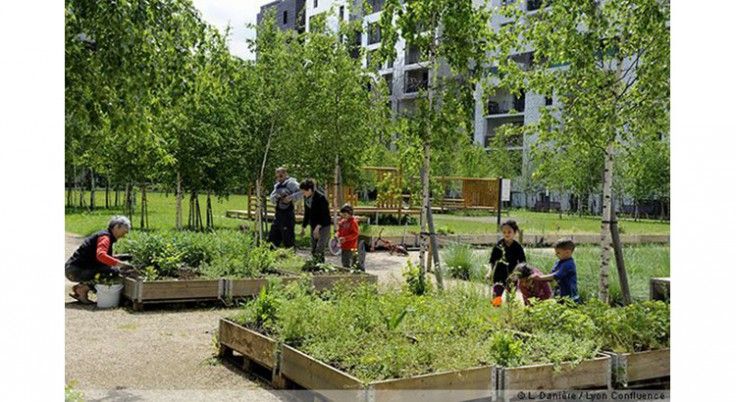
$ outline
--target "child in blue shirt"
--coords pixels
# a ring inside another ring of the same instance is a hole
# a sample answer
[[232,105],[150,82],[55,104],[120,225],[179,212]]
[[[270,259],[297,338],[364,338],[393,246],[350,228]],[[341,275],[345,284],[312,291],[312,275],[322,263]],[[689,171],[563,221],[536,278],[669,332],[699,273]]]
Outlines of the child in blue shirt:
[[577,303],[581,303],[577,288],[577,277],[576,266],[572,255],[576,246],[573,241],[568,239],[561,239],[554,244],[555,253],[558,258],[554,265],[550,274],[546,275],[542,275],[536,274],[531,276],[534,280],[548,282],[554,280],[558,283],[558,297],[568,297]]

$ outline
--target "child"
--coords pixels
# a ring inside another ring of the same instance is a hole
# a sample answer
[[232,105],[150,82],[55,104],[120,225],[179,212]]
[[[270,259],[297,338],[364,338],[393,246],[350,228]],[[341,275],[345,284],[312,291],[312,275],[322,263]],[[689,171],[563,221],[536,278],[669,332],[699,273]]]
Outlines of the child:
[[364,270],[364,268],[358,264],[357,257],[357,246],[359,234],[359,229],[357,221],[353,215],[353,207],[346,203],[340,210],[340,219],[338,223],[338,229],[337,234],[341,249],[341,254],[342,266],[346,268],[351,268],[358,266],[359,269]]
[[540,275],[542,274],[540,270],[525,263],[521,263],[516,266],[514,275],[517,279],[516,286],[522,296],[525,305],[530,305],[529,299],[534,298],[541,300],[545,300],[552,297],[552,290],[547,282],[539,281],[535,281],[530,277],[533,275]]
[[491,268],[485,277],[489,280],[492,274],[493,284],[493,293],[494,299],[502,295],[504,289],[508,289],[507,281],[510,273],[520,262],[526,262],[526,259],[523,247],[514,238],[519,229],[517,223],[513,220],[506,220],[501,227],[503,238],[494,247],[491,254],[490,261]]
[[534,274],[530,277],[535,281],[548,282],[553,280],[557,281],[558,287],[559,297],[568,297],[576,303],[581,303],[577,288],[577,279],[576,266],[572,255],[576,246],[573,241],[568,239],[560,239],[554,245],[555,253],[558,258],[553,267],[551,273],[547,275]]

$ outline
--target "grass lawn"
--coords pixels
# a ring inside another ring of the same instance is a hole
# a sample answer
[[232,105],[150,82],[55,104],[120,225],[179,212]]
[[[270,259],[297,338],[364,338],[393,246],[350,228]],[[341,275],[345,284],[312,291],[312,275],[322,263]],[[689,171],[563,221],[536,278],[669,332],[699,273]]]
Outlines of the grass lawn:
[[[526,234],[548,234],[552,233],[575,234],[593,234],[600,233],[600,218],[592,216],[563,215],[522,210],[512,210],[503,214],[502,219],[515,219]],[[482,234],[496,232],[496,217],[489,214],[485,215],[466,216],[459,214],[436,214],[434,218],[436,231],[441,234]],[[92,212],[68,207],[65,217],[66,231],[82,235],[86,235],[104,228],[110,216],[120,212],[122,208],[114,209],[98,209]],[[149,193],[149,228],[156,230],[173,228],[175,224],[175,198],[173,194]],[[247,221],[225,218],[225,210],[247,208],[246,195],[233,195],[225,199],[213,198],[213,206],[216,229],[234,229]],[[635,221],[621,218],[620,225],[624,234],[669,234],[670,227],[668,223],[650,220]],[[399,236],[419,231],[418,224],[404,226],[386,226],[372,225],[363,227],[363,234],[377,234],[382,227],[386,236]],[[189,198],[185,197],[183,203],[184,225],[188,217]],[[199,202],[204,217],[207,196],[199,196]],[[104,205],[104,191],[97,194],[98,204]],[[133,218],[134,228],[138,226],[140,217],[137,213]]]

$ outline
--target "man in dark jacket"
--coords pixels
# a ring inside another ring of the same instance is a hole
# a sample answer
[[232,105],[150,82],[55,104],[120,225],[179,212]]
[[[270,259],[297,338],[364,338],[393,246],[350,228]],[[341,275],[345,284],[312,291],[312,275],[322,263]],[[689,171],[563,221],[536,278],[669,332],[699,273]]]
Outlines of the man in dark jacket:
[[294,202],[300,200],[302,195],[299,188],[299,184],[296,179],[289,177],[286,168],[282,167],[276,169],[276,182],[273,190],[269,197],[271,202],[275,205],[275,217],[270,230],[269,236],[269,240],[275,248],[282,245],[286,248],[294,247],[295,239],[294,229],[295,225],[295,219]]
[[122,272],[132,269],[131,265],[121,260],[120,256],[113,256],[113,246],[116,241],[124,237],[130,229],[131,225],[129,219],[123,216],[115,216],[108,222],[108,228],[86,238],[65,264],[65,275],[68,280],[79,283],[73,286],[70,296],[85,304],[91,303],[88,299],[88,292],[93,289],[95,276],[109,277],[116,276]]
[[306,179],[300,183],[299,187],[303,195],[305,208],[304,217],[302,225],[302,236],[307,225],[310,225],[311,231],[311,237],[312,257],[315,262],[324,262],[325,249],[329,241],[331,220],[329,205],[328,201],[324,194],[315,190],[314,180]]

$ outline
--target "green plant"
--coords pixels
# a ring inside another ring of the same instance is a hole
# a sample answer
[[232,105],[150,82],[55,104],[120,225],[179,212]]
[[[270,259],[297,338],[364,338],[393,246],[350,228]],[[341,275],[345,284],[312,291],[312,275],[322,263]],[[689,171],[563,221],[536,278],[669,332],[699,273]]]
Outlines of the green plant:
[[147,266],[141,270],[141,276],[144,281],[154,281],[159,278],[158,271],[152,265],[148,265],[150,266]]
[[419,266],[414,264],[410,261],[408,261],[402,273],[405,279],[405,286],[412,294],[419,295],[423,295],[429,293],[432,288],[431,282],[427,279],[426,275],[423,275]]
[[122,279],[119,276],[115,275],[102,275],[98,273],[98,274],[95,275],[94,279],[94,283],[106,286],[110,286],[122,283]]
[[513,333],[505,331],[492,333],[490,341],[490,354],[493,360],[497,362],[500,365],[508,367],[518,364],[522,356],[523,350],[522,348],[523,342],[517,338]]
[[454,278],[466,280],[482,280],[484,276],[484,268],[482,260],[474,253],[472,248],[468,245],[459,243],[454,243],[443,249],[443,261],[447,268],[446,271],[448,275]]
[[74,388],[78,385],[76,381],[73,380],[65,384],[64,390],[65,398],[65,402],[84,402],[84,394],[80,391]]

